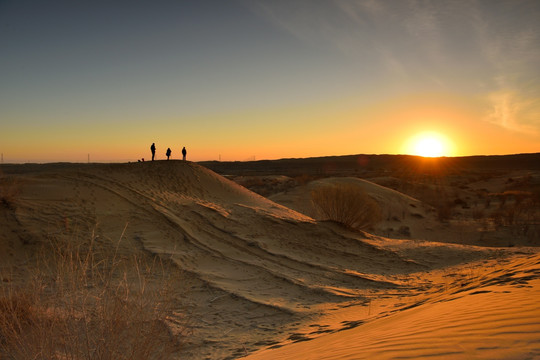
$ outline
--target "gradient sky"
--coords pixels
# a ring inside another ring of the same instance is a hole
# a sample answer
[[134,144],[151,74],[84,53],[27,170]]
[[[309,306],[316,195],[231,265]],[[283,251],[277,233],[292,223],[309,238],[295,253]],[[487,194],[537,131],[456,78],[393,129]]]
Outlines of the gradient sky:
[[397,0],[366,1],[344,0],[79,0],[0,0],[0,151],[5,162],[88,161],[129,161],[150,157],[149,145],[155,141],[160,160],[169,146],[177,159],[183,146],[188,147],[188,160],[242,160],[353,154],[410,153],[417,134],[434,131],[447,143],[447,156],[505,154],[540,151],[540,1],[419,1]]

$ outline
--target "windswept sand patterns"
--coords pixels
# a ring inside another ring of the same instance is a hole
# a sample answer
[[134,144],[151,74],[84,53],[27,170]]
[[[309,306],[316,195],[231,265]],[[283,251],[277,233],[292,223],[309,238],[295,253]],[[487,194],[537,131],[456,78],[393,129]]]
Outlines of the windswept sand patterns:
[[313,341],[293,344],[277,349],[264,350],[250,356],[245,359],[291,359],[295,358],[316,359],[409,359],[432,358],[459,359],[534,359],[540,356],[540,309],[537,303],[540,293],[540,255],[516,257],[508,267],[493,260],[479,270],[483,272],[469,281],[475,285],[463,290],[463,282],[458,281],[452,289],[438,291],[416,306],[406,307],[382,317],[378,317],[365,323],[356,324],[353,329],[319,337]]
[[[318,305],[354,300],[363,302],[362,289],[395,287],[391,280],[369,277],[369,264],[359,261],[358,254],[369,254],[383,262],[387,253],[346,234],[338,234],[337,230],[318,226],[312,219],[269,201],[195,164],[171,161],[166,163],[153,163],[122,165],[100,165],[41,174],[36,178],[30,176],[21,198],[20,206],[15,215],[22,228],[31,229],[36,239],[45,238],[50,229],[57,227],[67,236],[71,230],[82,232],[95,227],[98,234],[97,241],[114,242],[127,223],[123,251],[134,252],[139,247],[171,260],[191,277],[197,304],[195,312],[201,313],[199,327],[201,338],[221,340],[219,344],[194,341],[194,353],[216,352],[230,355],[241,340],[249,348],[261,341],[252,333],[261,332],[261,339],[266,339],[271,328],[276,337],[289,326],[297,326],[298,315],[318,311]],[[218,334],[228,332],[232,337],[220,339]],[[393,256],[397,262],[407,266],[407,262]]]

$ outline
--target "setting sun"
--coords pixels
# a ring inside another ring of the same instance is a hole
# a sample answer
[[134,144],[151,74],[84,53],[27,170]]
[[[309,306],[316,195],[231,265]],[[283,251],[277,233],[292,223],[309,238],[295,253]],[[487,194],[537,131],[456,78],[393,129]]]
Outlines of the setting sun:
[[449,140],[444,136],[437,133],[431,132],[426,132],[417,135],[410,139],[406,147],[408,153],[415,155],[426,157],[436,157],[447,156],[451,155],[451,148]]
[[438,157],[443,155],[443,147],[441,143],[438,139],[429,137],[419,140],[415,146],[415,154],[426,157]]

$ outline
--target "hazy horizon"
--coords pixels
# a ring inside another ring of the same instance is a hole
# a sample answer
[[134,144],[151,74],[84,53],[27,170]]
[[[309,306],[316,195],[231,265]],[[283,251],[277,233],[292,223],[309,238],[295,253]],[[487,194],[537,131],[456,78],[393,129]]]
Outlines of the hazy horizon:
[[[142,162],[152,162],[151,157],[147,157],[135,159],[115,159],[108,161],[95,161],[87,156],[86,160],[60,161],[28,161],[8,162],[6,161],[0,162],[0,165],[27,165],[36,164],[40,165],[55,164],[122,164]],[[194,160],[194,162],[210,162],[214,161],[225,162],[243,162],[266,161],[293,160],[297,160],[317,158],[336,157],[361,156],[409,156],[421,158],[424,156],[412,154],[383,154],[385,153],[375,154],[366,153],[364,154],[359,153],[357,154],[332,154],[316,156],[296,157],[289,157],[270,159],[260,158],[262,159],[253,158],[249,158],[237,160],[228,160],[212,159]],[[438,158],[456,158],[479,157],[492,157],[505,156],[528,155],[533,155],[540,154],[540,152],[529,153],[520,153],[498,154],[478,154],[454,156],[441,156]],[[160,157],[156,157],[155,161],[167,161],[166,156]],[[180,158],[173,158],[171,157],[169,161],[184,161]]]
[[90,162],[125,162],[151,158],[149,146],[155,142],[157,159],[164,159],[168,146],[177,160],[184,145],[188,150],[188,161],[212,160],[237,161],[365,154],[419,154],[451,156],[499,155],[540,152],[540,22],[540,1],[467,1],[455,2],[304,0],[281,2],[264,0],[138,1],[96,1],[85,3],[66,1],[8,0],[0,2],[0,132],[0,152],[5,163],[87,162],[90,153]]

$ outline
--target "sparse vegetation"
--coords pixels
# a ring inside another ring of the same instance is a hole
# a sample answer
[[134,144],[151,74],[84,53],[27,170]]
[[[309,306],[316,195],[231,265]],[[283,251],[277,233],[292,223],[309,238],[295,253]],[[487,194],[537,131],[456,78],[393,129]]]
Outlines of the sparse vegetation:
[[436,211],[437,215],[437,219],[442,222],[447,222],[452,217],[454,204],[453,206],[453,204],[449,202],[441,201],[442,202],[435,206]]
[[474,220],[480,220],[484,218],[485,218],[485,214],[483,210],[477,207],[475,207],[472,212],[472,216]]
[[333,185],[321,186],[314,189],[311,194],[312,201],[320,213],[323,219],[331,220],[342,224],[349,227],[363,230],[368,229],[377,223],[381,218],[381,210],[377,203],[372,199],[360,188],[351,184]]
[[16,200],[17,200],[20,194],[21,188],[20,184],[15,178],[11,177],[7,177],[1,176],[0,179],[0,206],[10,209],[15,209]]
[[172,280],[157,261],[148,263],[137,257],[120,259],[115,252],[99,252],[93,239],[82,246],[53,240],[54,245],[51,251],[46,249],[29,276],[32,280],[23,285],[3,284],[0,290],[0,358],[12,359],[167,359],[178,350],[186,324],[178,323],[173,324],[174,309]]
[[305,185],[312,181],[319,179],[322,176],[317,176],[305,174],[300,175],[296,176],[295,175],[294,179],[298,185]]
[[400,228],[398,230],[398,234],[402,236],[409,237],[411,236],[411,234],[409,226],[400,226]]
[[284,176],[237,176],[232,178],[233,181],[262,196],[267,197],[274,194],[286,191],[297,186],[298,182],[294,179]]

